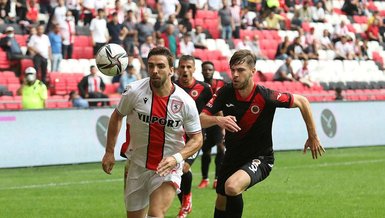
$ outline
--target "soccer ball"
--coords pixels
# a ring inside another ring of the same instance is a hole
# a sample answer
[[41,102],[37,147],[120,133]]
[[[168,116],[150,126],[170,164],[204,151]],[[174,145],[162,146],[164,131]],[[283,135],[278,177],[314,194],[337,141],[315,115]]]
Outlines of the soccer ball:
[[127,68],[128,62],[128,57],[126,52],[125,49],[121,46],[117,44],[109,43],[100,48],[97,53],[95,58],[97,67],[102,73],[108,76],[114,76],[120,74]]

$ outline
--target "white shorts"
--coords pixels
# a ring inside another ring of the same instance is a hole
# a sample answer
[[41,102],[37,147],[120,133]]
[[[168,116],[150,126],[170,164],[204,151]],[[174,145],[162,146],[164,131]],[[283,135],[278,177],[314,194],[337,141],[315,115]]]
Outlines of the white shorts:
[[129,160],[126,161],[127,177],[125,183],[124,195],[125,201],[125,206],[127,211],[136,211],[148,207],[151,193],[159,187],[165,182],[170,182],[176,189],[179,193],[180,182],[181,184],[182,168],[183,164],[178,164],[171,173],[166,176],[160,177],[155,171],[149,170],[145,168],[140,166]]

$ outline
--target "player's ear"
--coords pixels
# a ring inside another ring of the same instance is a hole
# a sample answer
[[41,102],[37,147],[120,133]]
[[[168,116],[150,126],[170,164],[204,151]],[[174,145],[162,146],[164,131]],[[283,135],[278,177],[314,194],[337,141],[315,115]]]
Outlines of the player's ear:
[[170,69],[169,76],[173,76],[174,74],[174,67],[171,67]]

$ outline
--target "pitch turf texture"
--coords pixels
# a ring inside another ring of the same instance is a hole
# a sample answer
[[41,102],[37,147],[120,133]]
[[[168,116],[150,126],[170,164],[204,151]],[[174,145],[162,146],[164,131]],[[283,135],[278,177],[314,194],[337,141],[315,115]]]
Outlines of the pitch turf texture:
[[[299,151],[276,152],[276,161],[273,171],[266,180],[244,193],[244,212],[243,217],[249,218],[258,217],[350,217],[385,217],[385,146],[359,148],[331,149],[320,159],[315,161],[311,159],[309,153],[305,156]],[[0,217],[14,218],[33,217],[125,217],[122,192],[122,182],[123,162],[117,162],[112,175],[107,175],[101,170],[100,163],[12,169],[0,169]],[[200,172],[200,159],[193,165],[193,210],[189,217],[204,218],[213,216],[215,193],[211,188],[200,190],[196,188],[201,179]],[[166,217],[175,217],[179,208],[179,203],[176,199]],[[210,170],[211,181],[213,176],[213,164]]]

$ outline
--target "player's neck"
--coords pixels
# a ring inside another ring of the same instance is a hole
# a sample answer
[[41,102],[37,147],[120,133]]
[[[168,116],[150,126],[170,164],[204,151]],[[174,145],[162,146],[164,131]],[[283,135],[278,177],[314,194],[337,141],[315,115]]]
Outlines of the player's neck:
[[251,80],[247,86],[243,89],[241,89],[237,90],[240,96],[244,99],[248,98],[249,97],[251,93],[254,89],[255,84],[254,81]]
[[187,82],[186,83],[180,80],[180,84],[184,87],[187,88],[191,88],[191,86],[193,86],[195,82],[195,79],[192,79]]
[[152,90],[154,94],[160,97],[164,97],[168,96],[173,92],[174,88],[174,87],[170,81],[168,82],[166,82],[162,87],[158,88],[156,88],[152,86]]

